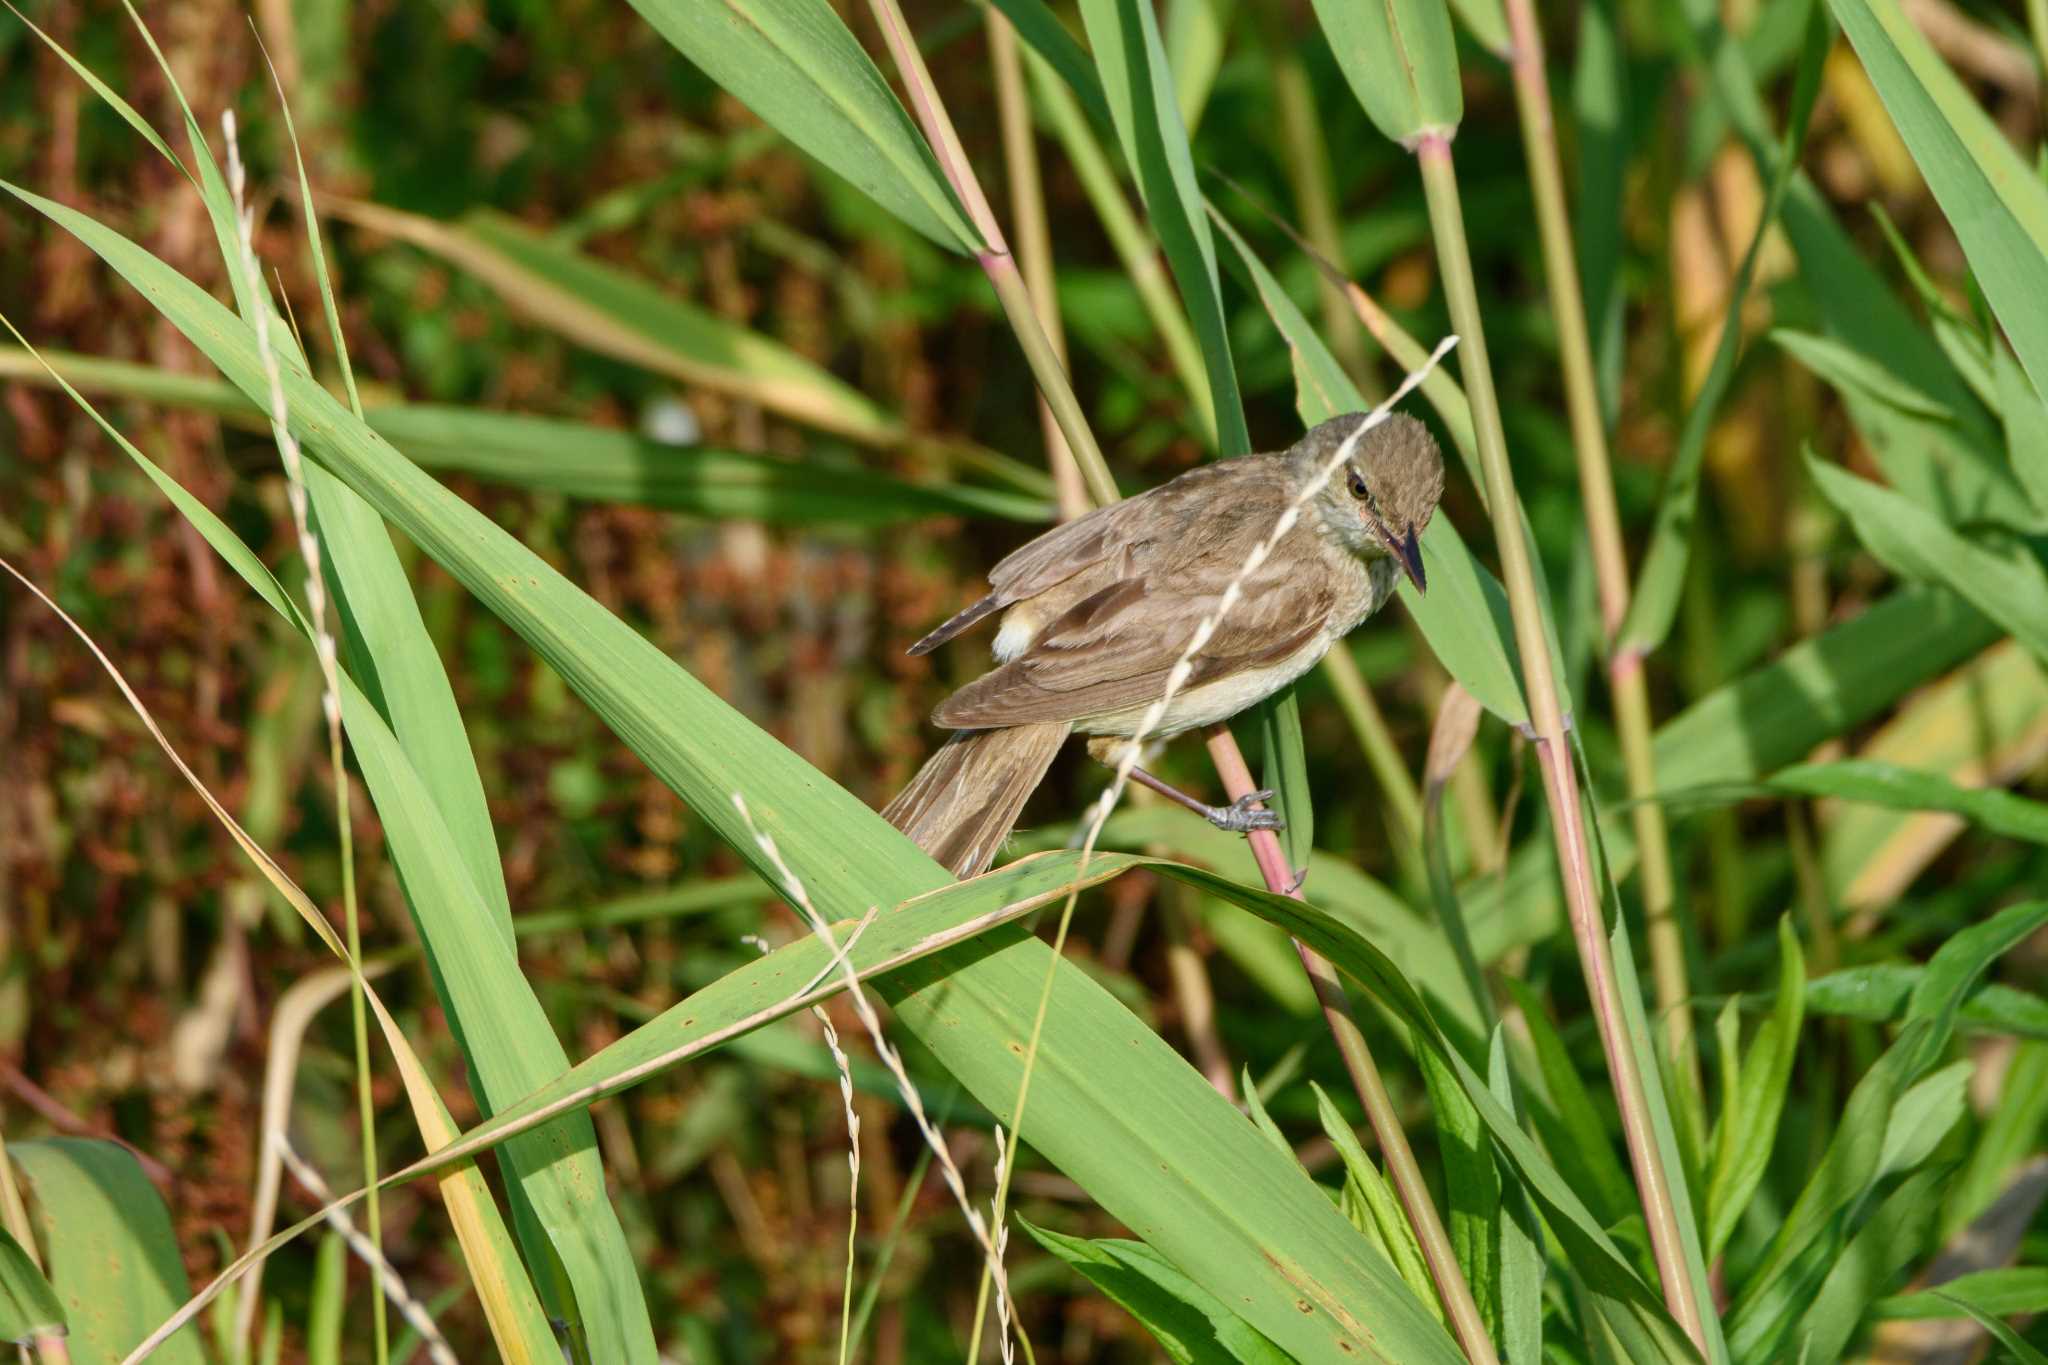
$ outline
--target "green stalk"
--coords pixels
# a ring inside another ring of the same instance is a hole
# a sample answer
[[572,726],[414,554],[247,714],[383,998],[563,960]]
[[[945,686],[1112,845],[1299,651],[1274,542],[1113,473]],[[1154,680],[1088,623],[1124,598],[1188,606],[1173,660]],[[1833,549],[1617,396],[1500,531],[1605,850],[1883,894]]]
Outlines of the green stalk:
[[985,272],[1025,353],[1026,359],[1096,502],[1105,505],[1120,497],[1104,458],[1074,394],[1065,368],[1043,327],[1011,253],[896,0],[871,0],[871,7],[909,96],[915,114],[948,181],[962,202],[983,242],[975,257]]
[[1557,327],[1562,376],[1598,590],[1613,706],[1638,849],[1645,920],[1659,1013],[1665,1018],[1669,1054],[1695,1095],[1701,1083],[1679,909],[1663,806],[1650,798],[1656,792],[1651,713],[1641,652],[1614,648],[1628,607],[1630,580],[1556,141],[1541,35],[1531,0],[1505,0],[1511,36],[1510,64],[1541,240],[1551,313]]
[[[992,5],[986,11],[988,39],[1019,262],[1040,323],[1056,357],[1065,368],[1068,356],[1055,293],[1053,257],[1035,139],[1023,79],[1016,32],[1006,17]],[[1048,462],[1054,477],[1060,518],[1067,521],[1088,511],[1089,494],[1079,466],[1048,401],[1040,394],[1039,409]]]
[[1192,415],[1203,442],[1213,450],[1217,443],[1214,407],[1199,347],[1152,239],[1125,198],[1116,173],[1070,89],[1033,51],[1025,54],[1039,108],[1061,145],[1130,281],[1157,332],[1192,407]]
[[[1299,940],[1292,943],[1310,980],[1327,1023],[1386,1160],[1388,1175],[1411,1225],[1454,1334],[1472,1365],[1491,1365],[1498,1360],[1482,1316],[1461,1269],[1368,1044],[1356,1022],[1353,1007],[1334,966]],[[1237,801],[1256,789],[1252,775],[1227,724],[1206,731],[1209,750],[1230,801]],[[1306,901],[1274,831],[1254,830],[1246,838],[1269,891]]]
[[1651,1125],[1643,1063],[1630,1044],[1584,827],[1574,755],[1568,743],[1517,493],[1513,481],[1473,275],[1449,135],[1430,129],[1415,144],[1453,327],[1460,337],[1460,369],[1471,410],[1480,461],[1489,490],[1488,504],[1515,628],[1536,753],[1541,765],[1568,911],[1622,1119],[1625,1137],[1666,1302],[1677,1322],[1704,1355],[1707,1343],[1703,1314],[1688,1271],[1672,1191],[1672,1174],[1665,1168]]

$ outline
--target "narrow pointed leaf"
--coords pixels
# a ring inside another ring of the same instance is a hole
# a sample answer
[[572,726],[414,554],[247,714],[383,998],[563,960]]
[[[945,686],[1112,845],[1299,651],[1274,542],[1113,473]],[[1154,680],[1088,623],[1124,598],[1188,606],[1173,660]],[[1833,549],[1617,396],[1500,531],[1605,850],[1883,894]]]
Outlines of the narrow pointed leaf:
[[1960,242],[1978,282],[2037,391],[2048,391],[2048,316],[2040,304],[2048,295],[2048,188],[1894,0],[1829,0],[1829,3]]
[[903,425],[873,401],[783,345],[673,295],[649,281],[556,242],[504,216],[483,211],[451,224],[371,203],[336,200],[329,209],[349,221],[427,250],[483,281],[514,310],[584,346],[642,368],[754,402],[771,411],[868,444],[888,444],[904,439]]

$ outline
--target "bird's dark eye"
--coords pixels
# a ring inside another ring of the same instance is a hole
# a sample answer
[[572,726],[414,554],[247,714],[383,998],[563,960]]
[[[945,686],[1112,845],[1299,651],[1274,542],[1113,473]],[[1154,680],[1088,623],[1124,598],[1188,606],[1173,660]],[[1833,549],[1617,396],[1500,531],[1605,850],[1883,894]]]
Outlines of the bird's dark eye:
[[1372,500],[1366,484],[1362,477],[1356,470],[1351,470],[1348,477],[1348,484],[1349,490],[1353,497],[1370,504]]

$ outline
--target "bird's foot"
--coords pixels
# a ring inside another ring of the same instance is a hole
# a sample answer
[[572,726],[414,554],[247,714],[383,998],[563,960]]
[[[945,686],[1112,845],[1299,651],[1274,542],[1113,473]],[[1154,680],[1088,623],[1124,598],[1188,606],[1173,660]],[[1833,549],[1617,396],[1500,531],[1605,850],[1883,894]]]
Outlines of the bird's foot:
[[1285,821],[1278,812],[1253,808],[1259,803],[1272,799],[1275,793],[1270,789],[1250,792],[1226,807],[1207,807],[1204,811],[1205,818],[1217,828],[1229,833],[1246,834],[1255,831],[1279,831],[1285,829]]

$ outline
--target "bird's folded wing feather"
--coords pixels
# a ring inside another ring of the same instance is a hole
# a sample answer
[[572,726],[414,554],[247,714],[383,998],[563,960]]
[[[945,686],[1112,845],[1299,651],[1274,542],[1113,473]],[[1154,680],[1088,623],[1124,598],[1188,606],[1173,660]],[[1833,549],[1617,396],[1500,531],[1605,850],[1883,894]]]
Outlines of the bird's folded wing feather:
[[[1022,654],[959,690],[934,712],[935,723],[957,729],[1013,725],[1035,721],[1077,721],[1155,702],[1163,694],[1169,673],[1189,647],[1201,622],[1212,613],[1244,558],[1209,554],[1194,561],[1169,553],[1152,557],[1141,574],[1114,578],[1041,629]],[[1192,659],[1193,671],[1182,690],[1276,663],[1297,652],[1324,630],[1335,596],[1323,576],[1301,573],[1295,557],[1279,553],[1245,580],[1240,598]]]

